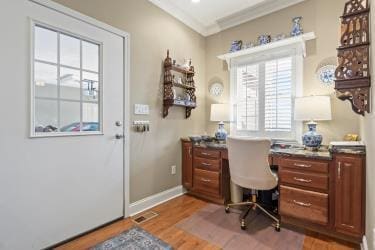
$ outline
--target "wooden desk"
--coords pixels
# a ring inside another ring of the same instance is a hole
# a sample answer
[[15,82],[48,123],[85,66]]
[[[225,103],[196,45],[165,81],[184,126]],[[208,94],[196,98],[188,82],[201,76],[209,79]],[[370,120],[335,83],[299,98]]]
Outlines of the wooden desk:
[[[333,154],[328,153],[317,154],[300,151],[271,151],[269,160],[270,164],[278,167],[279,183],[279,213],[282,223],[288,223],[349,241],[360,243],[364,234],[365,222],[365,155],[341,153]],[[188,140],[182,140],[182,184],[187,189],[189,194],[220,204],[230,203],[230,194],[229,187],[230,179],[227,148],[218,148],[195,146]]]

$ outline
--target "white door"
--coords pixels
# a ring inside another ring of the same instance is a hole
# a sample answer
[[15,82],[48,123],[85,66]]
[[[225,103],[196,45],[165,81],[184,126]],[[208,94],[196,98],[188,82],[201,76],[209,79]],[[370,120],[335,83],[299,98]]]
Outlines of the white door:
[[27,0],[1,0],[0,17],[0,115],[0,249],[38,249],[47,247],[124,216],[124,142],[123,138],[124,102],[124,39],[120,36],[72,17]]

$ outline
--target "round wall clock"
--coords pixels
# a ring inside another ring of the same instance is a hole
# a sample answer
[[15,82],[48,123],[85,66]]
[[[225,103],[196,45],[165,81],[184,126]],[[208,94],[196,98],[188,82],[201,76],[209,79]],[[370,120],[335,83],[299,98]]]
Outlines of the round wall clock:
[[223,84],[218,82],[211,84],[209,91],[212,96],[221,96],[223,92],[224,88]]

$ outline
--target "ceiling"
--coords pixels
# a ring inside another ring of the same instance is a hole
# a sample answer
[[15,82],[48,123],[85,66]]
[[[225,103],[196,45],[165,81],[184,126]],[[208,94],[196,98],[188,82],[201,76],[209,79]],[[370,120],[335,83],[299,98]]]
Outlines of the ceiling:
[[198,3],[194,3],[190,0],[148,0],[167,12],[204,36],[208,36],[243,23],[279,10],[306,0],[202,0]]

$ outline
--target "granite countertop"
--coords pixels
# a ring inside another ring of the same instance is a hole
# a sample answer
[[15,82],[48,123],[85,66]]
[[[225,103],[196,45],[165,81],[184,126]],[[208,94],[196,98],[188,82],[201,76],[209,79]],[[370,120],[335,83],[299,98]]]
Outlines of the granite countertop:
[[[270,149],[270,154],[274,156],[280,155],[281,156],[289,156],[302,157],[314,159],[328,160],[332,160],[333,156],[333,153],[357,154],[365,155],[365,148],[359,148],[355,149],[351,148],[350,149],[346,148],[341,148],[328,149],[328,147],[323,147],[318,151],[312,151],[304,149],[302,146],[298,147],[293,146],[289,148],[281,148],[279,147]],[[217,149],[227,149],[227,145],[225,143],[207,142],[193,143],[193,147],[199,147]]]
[[288,156],[292,156],[310,158],[315,159],[328,160],[332,160],[332,154],[327,150],[312,151],[299,148],[287,148],[285,149],[280,148],[276,149],[270,149],[271,155],[276,156],[278,155],[283,156],[287,155]]
[[[333,158],[332,157],[331,153],[327,150],[312,151],[306,150],[302,148],[275,148],[277,149],[272,149],[270,150],[270,154],[274,156],[280,155],[281,156],[290,156],[303,157],[317,159],[327,160],[331,160]],[[201,147],[217,149],[226,149],[227,145],[225,144],[213,143],[200,143],[193,146],[197,147]]]

